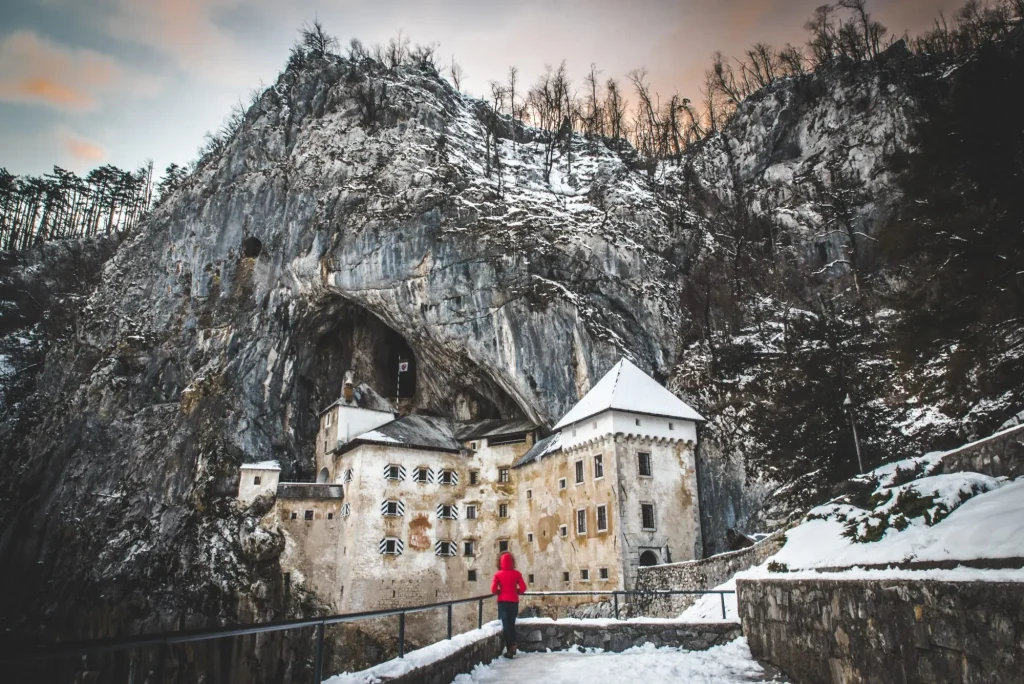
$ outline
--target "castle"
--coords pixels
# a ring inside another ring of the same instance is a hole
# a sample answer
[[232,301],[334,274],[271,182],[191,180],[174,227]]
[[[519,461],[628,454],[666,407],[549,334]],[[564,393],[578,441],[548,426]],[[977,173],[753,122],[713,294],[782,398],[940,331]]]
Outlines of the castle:
[[275,495],[274,505],[261,524],[282,530],[287,543],[280,562],[290,581],[315,592],[340,613],[388,608],[486,594],[500,552],[512,551],[532,591],[632,589],[637,566],[694,559],[701,547],[695,452],[700,415],[629,361],[623,358],[555,425],[551,434],[539,440],[541,427],[526,420],[491,420],[469,423],[415,414],[397,418],[389,403],[365,385],[356,387],[349,373],[340,399],[321,413],[316,445],[317,483],[280,483],[276,462],[242,465],[238,499],[245,506],[261,495]]

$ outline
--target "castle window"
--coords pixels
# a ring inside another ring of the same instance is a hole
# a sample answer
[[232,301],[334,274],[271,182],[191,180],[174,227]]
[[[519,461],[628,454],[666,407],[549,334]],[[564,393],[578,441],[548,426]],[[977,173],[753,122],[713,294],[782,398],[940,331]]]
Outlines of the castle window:
[[526,499],[532,499],[532,493],[533,495],[532,489],[527,489],[526,492]]
[[530,544],[531,543],[534,541],[534,536],[532,532],[531,532],[527,534],[527,540]]
[[351,482],[353,478],[353,473],[352,469],[348,469],[345,471],[344,478],[344,483],[347,484]]
[[342,517],[348,517],[350,514],[351,507],[350,503],[346,503],[342,505],[341,512]]
[[652,476],[652,466],[650,453],[640,452],[638,456],[639,475],[644,476]]
[[386,500],[381,505],[381,515],[388,517],[399,517],[404,516],[405,506],[403,502],[395,500]]
[[404,550],[404,543],[401,539],[393,537],[386,537],[380,541],[379,548],[380,555],[401,555]]
[[332,520],[334,517],[334,513],[332,512],[328,512],[327,517],[327,519]]
[[675,430],[674,429],[674,423],[670,421],[668,423],[668,429],[671,431]]
[[592,424],[592,428],[596,430],[598,425],[596,421],[595,420]]
[[597,508],[597,528],[598,532],[605,532],[608,530],[607,509],[607,505],[599,505]]
[[477,505],[473,504],[466,504],[466,520],[473,520],[477,519]]
[[498,547],[499,545],[499,553],[503,553],[508,552],[509,548],[509,540],[499,540]]
[[586,521],[586,509],[578,509],[576,513],[576,531],[577,535],[586,535],[587,530]]
[[510,476],[509,468],[499,468],[499,477],[498,479],[500,483],[508,483]]
[[558,482],[558,486],[559,490],[564,490],[567,486],[567,482],[566,478],[560,478]]
[[478,449],[478,442],[476,441],[472,441],[470,444],[471,449],[475,450]]
[[436,508],[436,514],[439,519],[458,519],[458,509],[457,505],[443,504],[439,504]]
[[431,482],[433,474],[429,467],[417,467],[413,473],[413,481],[419,483],[425,484]]
[[580,577],[581,581],[588,582],[590,581],[590,576],[589,569],[584,568],[580,570]]
[[452,470],[442,470],[439,475],[439,483],[442,485],[458,485],[458,476],[456,471]]
[[325,426],[328,427],[331,425],[332,419],[332,413],[328,412],[325,419]]
[[564,571],[563,574],[563,582],[569,582],[570,580],[570,574],[568,571]]
[[472,570],[468,570],[468,574],[467,577],[468,581],[472,582],[476,582],[477,580],[477,571],[474,569],[470,569]]
[[469,557],[475,556],[475,542],[471,540],[464,542],[464,556]]
[[498,507],[498,514],[499,518],[508,518],[508,503],[500,503]]
[[646,530],[652,530],[656,529],[654,505],[649,503],[642,503],[641,506],[642,528]]
[[438,540],[435,545],[435,555],[440,556],[455,556],[457,553],[457,546],[455,542],[450,540]]
[[535,578],[534,574],[528,574],[528,583],[532,585],[535,581],[534,576]]
[[608,568],[604,567],[606,568],[600,568],[599,571],[599,578],[603,580],[605,580],[609,579],[609,572]]
[[290,514],[290,519],[293,520],[297,519],[297,512],[293,511]]
[[604,475],[603,468],[603,454],[598,454],[594,456],[594,480],[602,479]]
[[470,485],[474,485],[478,484],[479,480],[479,471],[474,471],[469,472],[470,480]]
[[261,483],[261,477],[259,476],[254,476],[253,484],[256,485],[260,485]]
[[581,460],[575,462],[575,484],[579,485],[584,482],[584,462]]
[[562,538],[567,537],[568,532],[568,528],[567,525],[561,525],[559,528],[559,533]]
[[394,481],[404,481],[407,472],[403,466],[391,464],[385,467],[384,476],[387,480]]
[[314,511],[312,510],[305,510],[304,515],[304,520],[309,521],[313,520],[314,518]]
[[636,426],[641,426],[641,419],[637,418],[635,421]]

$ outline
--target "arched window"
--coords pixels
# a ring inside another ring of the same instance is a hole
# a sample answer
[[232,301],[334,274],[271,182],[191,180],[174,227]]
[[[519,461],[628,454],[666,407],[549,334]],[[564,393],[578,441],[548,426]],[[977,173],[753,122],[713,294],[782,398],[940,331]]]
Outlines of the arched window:
[[328,483],[329,478],[329,474],[328,469],[325,467],[320,470],[317,479],[317,483]]
[[659,559],[656,553],[650,550],[645,550],[640,556],[639,560],[640,566],[653,566],[659,564]]

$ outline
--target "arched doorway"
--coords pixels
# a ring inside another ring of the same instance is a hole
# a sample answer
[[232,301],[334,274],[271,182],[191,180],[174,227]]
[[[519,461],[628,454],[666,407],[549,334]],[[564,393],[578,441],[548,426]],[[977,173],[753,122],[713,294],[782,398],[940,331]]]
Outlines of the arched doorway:
[[644,567],[651,566],[659,565],[659,559],[656,553],[651,550],[647,550],[642,552],[639,559],[639,564]]
[[317,479],[317,483],[328,483],[329,478],[329,474],[328,469],[325,467],[320,470]]

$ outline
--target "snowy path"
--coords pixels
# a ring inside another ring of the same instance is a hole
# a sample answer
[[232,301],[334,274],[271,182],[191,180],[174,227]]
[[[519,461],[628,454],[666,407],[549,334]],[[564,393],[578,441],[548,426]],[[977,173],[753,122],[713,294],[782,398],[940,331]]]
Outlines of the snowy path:
[[546,653],[522,653],[512,660],[499,658],[489,665],[478,665],[471,674],[458,675],[452,684],[514,684],[520,682],[534,684],[593,684],[597,682],[642,682],[646,684],[673,681],[692,683],[738,684],[752,682],[783,681],[769,678],[762,667],[752,659],[745,640],[741,638],[731,643],[704,651],[685,651],[669,648],[655,648],[649,645],[617,653],[567,651]]

